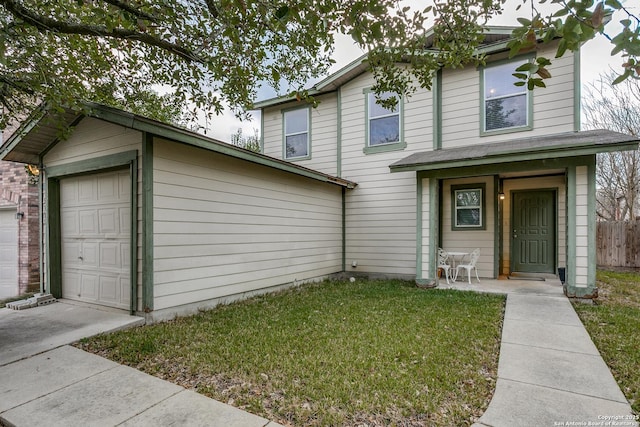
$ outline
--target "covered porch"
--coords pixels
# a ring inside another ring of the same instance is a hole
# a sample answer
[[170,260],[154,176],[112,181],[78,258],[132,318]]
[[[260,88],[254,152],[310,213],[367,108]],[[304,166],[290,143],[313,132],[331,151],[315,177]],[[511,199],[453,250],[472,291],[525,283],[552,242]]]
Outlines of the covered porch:
[[563,288],[562,284],[558,278],[547,278],[543,280],[533,280],[524,278],[520,279],[510,279],[504,276],[498,279],[493,279],[481,278],[480,284],[474,279],[470,286],[466,280],[459,280],[448,284],[443,279],[439,283],[438,288],[488,293],[503,294],[540,295],[543,296],[563,296]]
[[[595,277],[596,257],[595,251],[596,201],[595,175],[596,171],[596,153],[637,149],[638,138],[604,130],[598,131],[576,132],[508,141],[499,143],[443,149],[414,154],[390,166],[392,172],[416,170],[417,186],[417,248],[416,279],[419,284],[446,285],[445,277],[438,278],[438,248],[462,255],[452,263],[469,262],[463,255],[479,248],[480,252],[476,267],[481,280],[503,278],[498,288],[522,286],[522,276],[538,279],[545,278],[559,284],[558,269],[565,273],[564,294],[574,297],[590,298],[598,296]],[[474,272],[471,286],[478,286]],[[464,283],[469,286],[465,274]]]

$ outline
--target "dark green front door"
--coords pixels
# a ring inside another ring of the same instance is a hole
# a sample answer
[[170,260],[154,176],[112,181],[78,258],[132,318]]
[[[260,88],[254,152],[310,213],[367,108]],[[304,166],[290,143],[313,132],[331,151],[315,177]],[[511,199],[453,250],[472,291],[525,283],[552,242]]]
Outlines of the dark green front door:
[[542,273],[554,273],[556,244],[555,239],[556,219],[555,206],[555,190],[544,190],[513,192],[512,217],[512,241],[511,268],[513,272]]

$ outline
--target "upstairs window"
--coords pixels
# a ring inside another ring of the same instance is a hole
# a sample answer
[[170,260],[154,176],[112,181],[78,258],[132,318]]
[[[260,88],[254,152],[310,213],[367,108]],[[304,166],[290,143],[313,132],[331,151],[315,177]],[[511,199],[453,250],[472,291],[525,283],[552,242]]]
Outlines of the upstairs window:
[[391,92],[381,93],[380,98],[384,100],[392,97],[396,97],[397,103],[394,109],[388,109],[377,103],[375,93],[365,88],[366,116],[366,142],[364,152],[371,153],[398,150],[404,149],[407,144],[403,142],[402,127],[402,111],[403,113],[402,98],[398,95]]
[[309,118],[310,112],[309,108],[301,108],[283,112],[284,130],[284,159],[301,159],[310,157],[309,134]]
[[482,73],[484,93],[483,112],[484,122],[482,126],[483,132],[488,133],[506,130],[523,130],[531,127],[531,114],[530,95],[526,86],[515,86],[514,82],[521,81],[512,75],[521,62],[510,62],[496,65],[491,65],[484,68]]

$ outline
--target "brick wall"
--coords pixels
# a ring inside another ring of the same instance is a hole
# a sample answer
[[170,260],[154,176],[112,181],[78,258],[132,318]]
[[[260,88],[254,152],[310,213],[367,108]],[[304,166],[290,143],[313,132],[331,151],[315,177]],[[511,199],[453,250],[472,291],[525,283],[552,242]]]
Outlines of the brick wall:
[[39,288],[39,221],[38,185],[30,182],[23,164],[11,162],[0,161],[0,206],[7,207],[17,207],[17,212],[24,212],[24,217],[18,220],[18,270],[19,289],[21,293],[30,292],[37,292]]

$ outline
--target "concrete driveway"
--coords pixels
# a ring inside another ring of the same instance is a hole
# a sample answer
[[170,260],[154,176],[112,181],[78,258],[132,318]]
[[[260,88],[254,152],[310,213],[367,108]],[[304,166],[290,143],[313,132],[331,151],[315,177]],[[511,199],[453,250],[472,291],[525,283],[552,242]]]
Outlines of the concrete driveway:
[[119,311],[103,310],[88,306],[59,301],[51,304],[24,310],[13,310],[6,308],[0,309],[0,366],[38,354],[73,342],[83,338],[132,326],[144,324],[144,319],[140,317],[130,316]]
[[206,397],[195,392],[68,345],[79,339],[144,323],[144,319],[114,311],[61,301],[49,305],[18,311],[0,308],[0,425],[23,426],[45,425],[50,427],[87,426],[150,426],[278,427],[279,424]]

